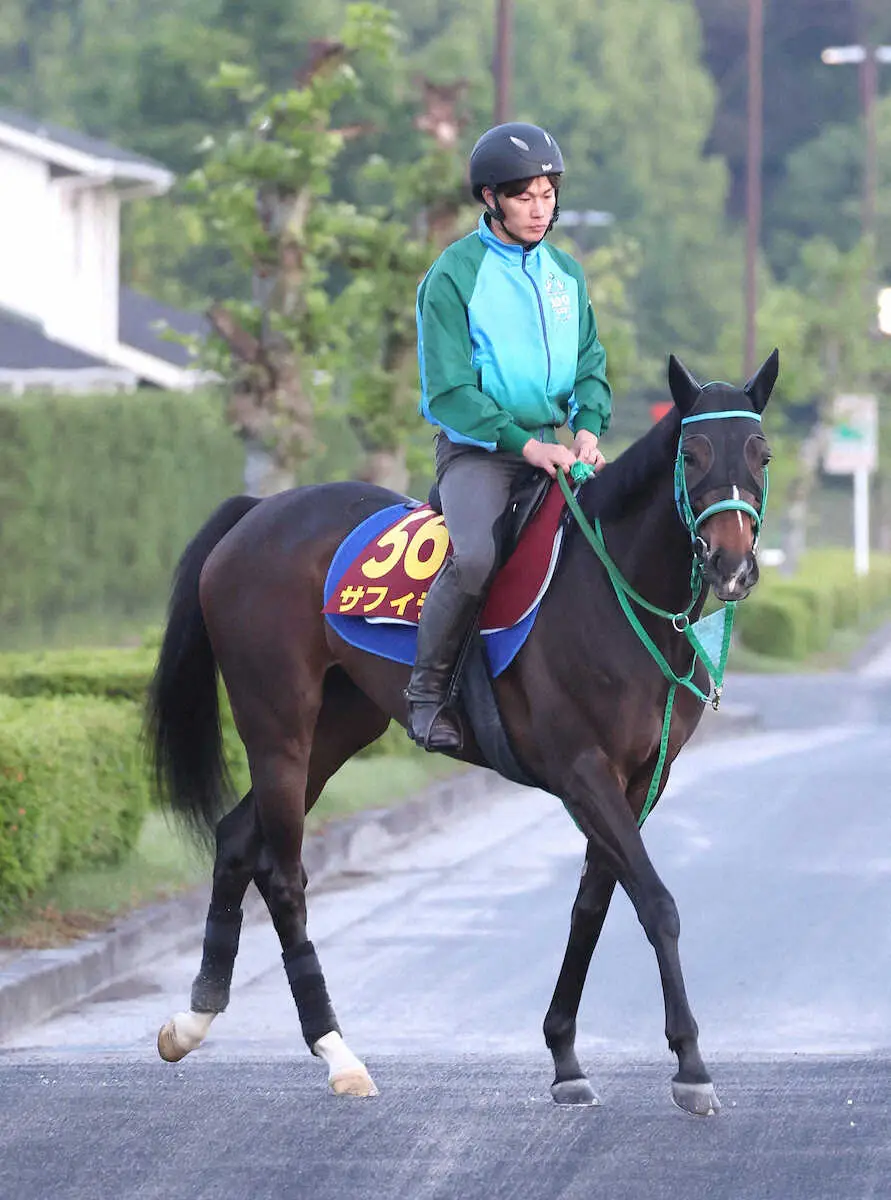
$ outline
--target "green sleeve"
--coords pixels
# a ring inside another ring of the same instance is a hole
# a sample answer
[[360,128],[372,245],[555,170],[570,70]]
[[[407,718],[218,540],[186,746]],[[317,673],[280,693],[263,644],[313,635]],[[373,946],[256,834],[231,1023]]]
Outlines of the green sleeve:
[[423,384],[428,411],[435,422],[475,441],[519,454],[530,437],[497,402],[480,389],[477,374],[472,364],[472,351],[466,302],[457,281],[444,265],[436,264],[422,286],[420,301]]
[[612,392],[606,374],[606,352],[599,339],[596,321],[582,268],[572,256],[551,247],[550,252],[575,276],[579,291],[579,349],[574,394],[576,409],[569,423],[573,433],[585,429],[599,437],[609,426],[612,407]]

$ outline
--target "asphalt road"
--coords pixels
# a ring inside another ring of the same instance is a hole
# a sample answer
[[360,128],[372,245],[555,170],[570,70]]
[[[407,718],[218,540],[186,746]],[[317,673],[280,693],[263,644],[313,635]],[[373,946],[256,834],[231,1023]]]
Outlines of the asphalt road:
[[553,799],[507,786],[476,814],[381,860],[368,846],[369,872],[310,893],[310,925],[346,1037],[382,1088],[376,1100],[337,1100],[326,1095],[324,1070],[303,1048],[273,934],[265,921],[245,925],[231,1006],[200,1051],[174,1067],[155,1059],[154,1038],[161,1021],[185,1005],[199,950],[169,957],[0,1049],[0,1197],[318,1197],[360,1196],[425,1198],[690,1196],[791,1200],[891,1197],[891,815],[887,774],[891,748],[891,680],[880,664],[869,676],[734,679],[726,694],[765,713],[764,734],[688,748],[644,834],[652,857],[679,904],[688,990],[724,1109],[717,1118],[695,1119],[671,1107],[668,1086],[674,1063],[664,1043],[661,995],[654,957],[625,897],[617,896],[596,956],[579,1018],[579,1045],[603,1107],[566,1112],[549,1101],[550,1064],[540,1031],[564,945],[583,850],[581,837]]

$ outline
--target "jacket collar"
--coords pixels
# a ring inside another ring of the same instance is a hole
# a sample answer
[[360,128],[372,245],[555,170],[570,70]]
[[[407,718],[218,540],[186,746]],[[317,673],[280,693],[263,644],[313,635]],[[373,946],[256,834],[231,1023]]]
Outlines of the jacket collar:
[[[485,213],[479,217],[478,230],[479,236],[489,250],[499,255],[507,262],[522,266],[524,250],[520,244],[503,242],[494,233],[487,222]],[[525,253],[527,262],[537,257],[542,243],[540,242],[534,247]]]

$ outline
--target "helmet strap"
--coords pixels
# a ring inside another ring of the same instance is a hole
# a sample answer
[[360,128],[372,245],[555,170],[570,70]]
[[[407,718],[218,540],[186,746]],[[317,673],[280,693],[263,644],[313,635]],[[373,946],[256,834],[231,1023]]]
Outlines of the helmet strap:
[[559,189],[555,189],[555,205],[553,214],[547,230],[537,242],[529,243],[524,241],[513,234],[506,224],[506,215],[502,208],[496,189],[491,188],[495,199],[494,206],[486,204],[486,212],[491,220],[497,220],[508,237],[514,242],[528,251],[536,248],[545,239],[559,219]]

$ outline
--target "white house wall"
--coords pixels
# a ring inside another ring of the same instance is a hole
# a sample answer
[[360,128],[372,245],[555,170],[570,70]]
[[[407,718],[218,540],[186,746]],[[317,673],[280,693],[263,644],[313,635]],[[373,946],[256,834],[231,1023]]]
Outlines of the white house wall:
[[52,279],[51,257],[52,251],[48,209],[49,169],[46,163],[0,147],[0,306],[42,322],[47,301],[47,282]]
[[118,340],[118,310],[119,200],[112,188],[78,187],[63,178],[51,185],[50,207],[54,217],[57,289],[48,304],[45,316],[47,335],[101,356]]
[[118,276],[120,200],[114,188],[97,180],[71,174],[52,178],[47,163],[0,147],[0,306],[39,322],[50,337],[99,355],[117,343],[119,288]]

